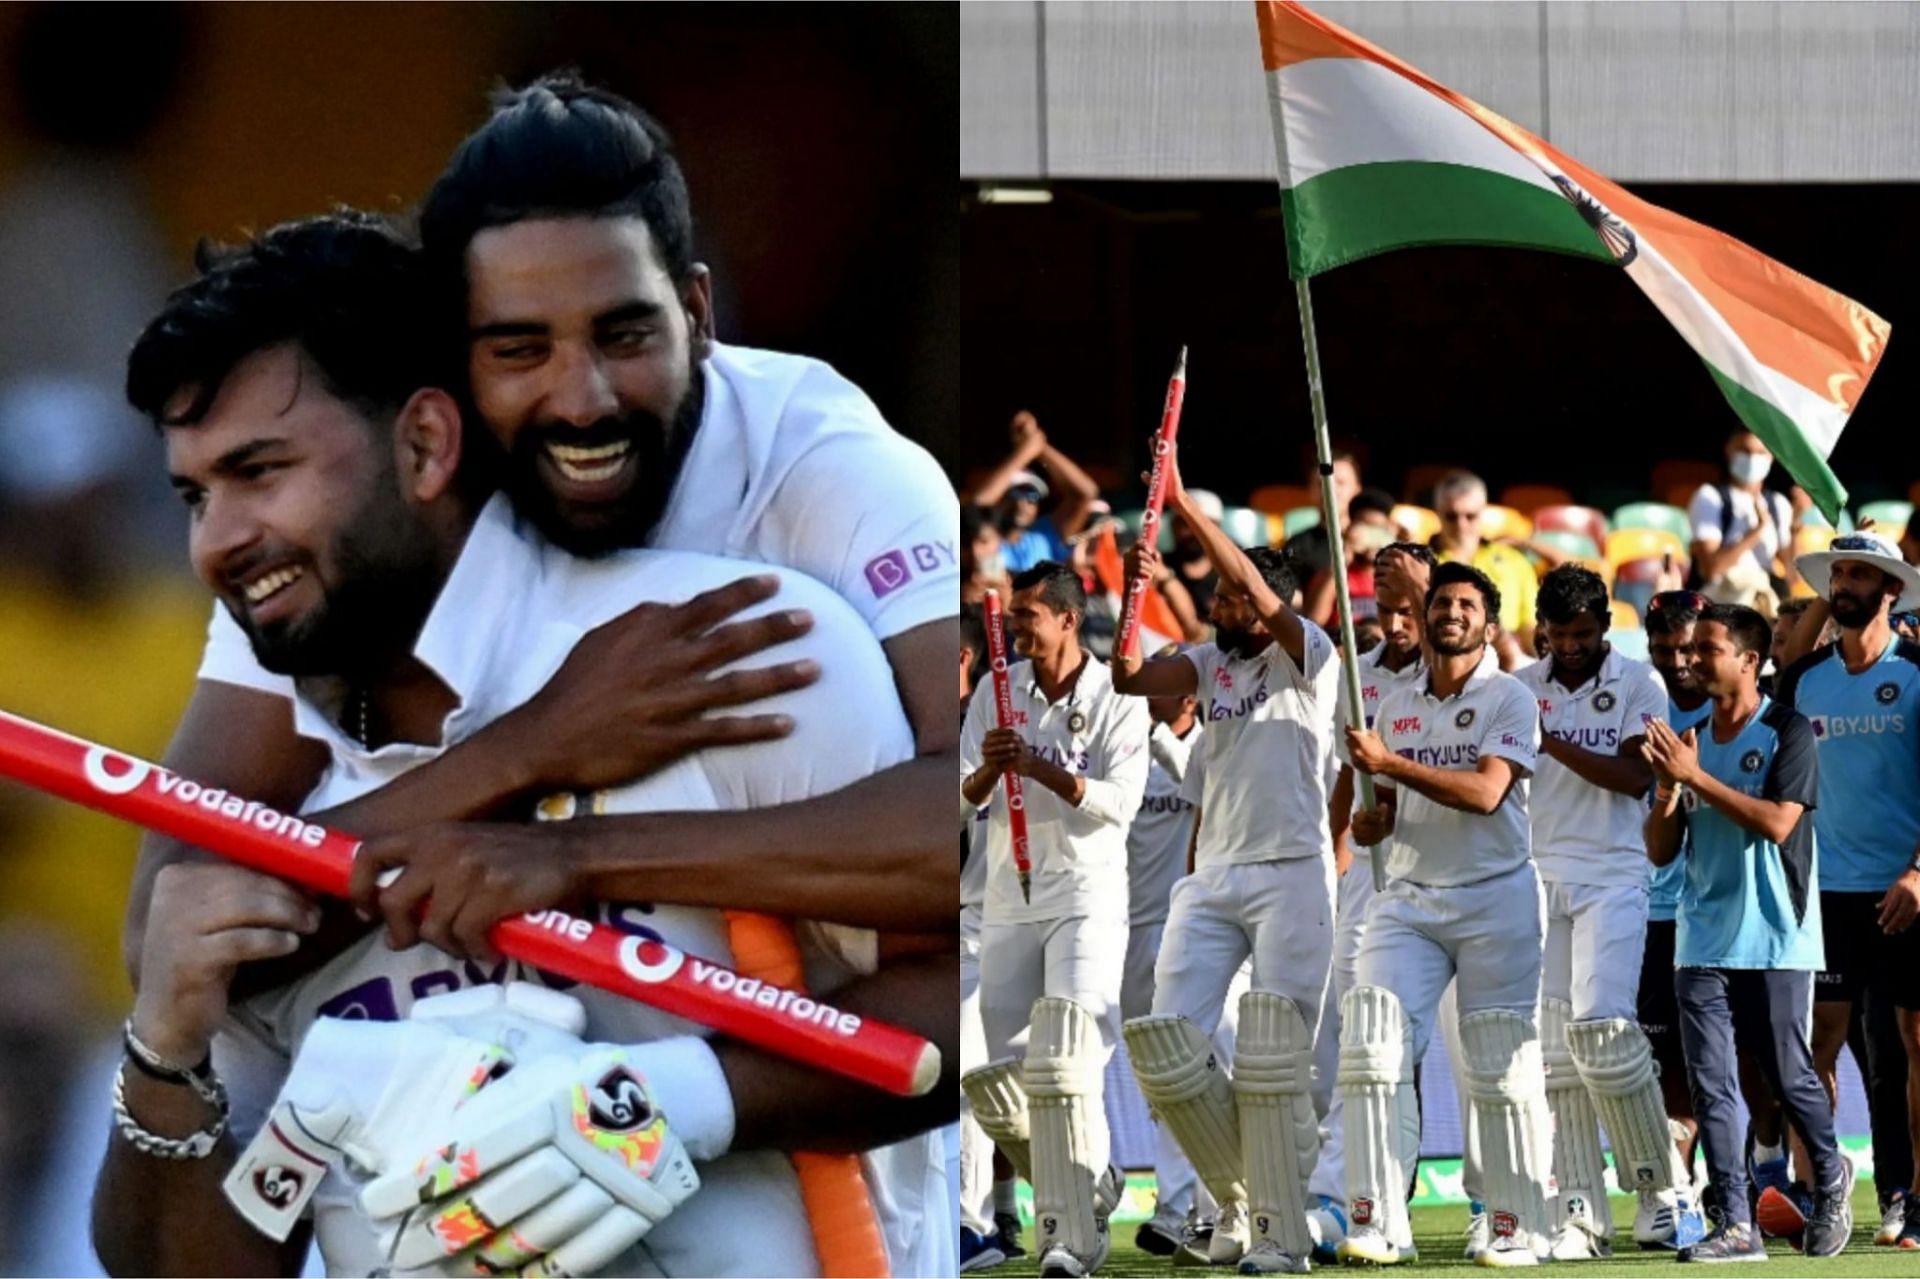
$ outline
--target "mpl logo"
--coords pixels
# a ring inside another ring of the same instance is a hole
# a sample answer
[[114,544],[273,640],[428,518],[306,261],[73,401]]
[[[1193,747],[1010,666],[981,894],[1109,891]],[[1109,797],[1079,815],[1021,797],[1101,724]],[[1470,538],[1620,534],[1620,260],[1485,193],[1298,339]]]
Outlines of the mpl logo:
[[1551,713],[1553,704],[1551,700],[1546,698],[1540,698],[1538,701],[1539,710],[1544,715]]
[[1233,686],[1233,680],[1229,671],[1223,667],[1215,670],[1214,677],[1216,684],[1223,689],[1231,690]]
[[1397,734],[1413,732],[1417,734],[1421,729],[1421,720],[1416,716],[1395,718],[1392,722],[1392,731]]

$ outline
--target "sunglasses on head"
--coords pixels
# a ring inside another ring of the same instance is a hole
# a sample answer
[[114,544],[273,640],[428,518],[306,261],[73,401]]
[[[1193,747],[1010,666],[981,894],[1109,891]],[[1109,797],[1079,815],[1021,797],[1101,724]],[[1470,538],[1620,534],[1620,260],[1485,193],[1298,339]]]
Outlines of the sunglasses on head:
[[1698,613],[1706,611],[1712,602],[1700,592],[1689,590],[1674,590],[1655,594],[1648,601],[1647,608],[1649,612],[1673,609],[1682,609]]

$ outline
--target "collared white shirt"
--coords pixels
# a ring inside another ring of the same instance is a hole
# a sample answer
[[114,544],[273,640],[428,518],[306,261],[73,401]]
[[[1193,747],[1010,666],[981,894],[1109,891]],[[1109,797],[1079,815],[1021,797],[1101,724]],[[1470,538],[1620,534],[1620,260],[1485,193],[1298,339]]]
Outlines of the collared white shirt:
[[1196,668],[1206,764],[1200,837],[1195,851],[1195,867],[1330,855],[1331,837],[1327,806],[1327,768],[1333,745],[1338,666],[1330,639],[1315,623],[1304,620],[1303,670],[1276,641],[1250,659],[1233,656],[1210,642],[1188,649],[1181,655]]
[[[1543,878],[1552,882],[1599,886],[1647,884],[1651,868],[1645,854],[1643,797],[1621,794],[1590,783],[1542,750],[1533,776],[1530,803],[1533,852]],[[1545,733],[1596,755],[1617,756],[1622,742],[1645,734],[1647,724],[1665,716],[1669,700],[1656,670],[1610,648],[1595,676],[1572,691],[1553,678],[1550,656],[1513,673],[1535,697]]]
[[[862,391],[819,360],[717,343],[704,365],[706,400],[688,457],[649,545],[652,549],[696,551],[797,569],[829,585],[883,641],[930,621],[958,615],[958,504],[951,485],[929,452],[893,431]],[[243,633],[216,604],[199,676],[293,698],[292,681],[260,668]]]
[[[740,562],[681,552],[633,550],[588,562],[560,552],[517,523],[505,498],[496,495],[481,513],[418,638],[414,652],[461,700],[443,723],[443,745],[392,744],[368,752],[303,697],[294,703],[299,732],[328,744],[334,761],[303,810],[325,809],[366,793],[435,757],[535,695],[589,630],[643,602],[678,602],[740,576]],[[818,683],[768,700],[766,710],[791,715],[795,729],[788,738],[693,755],[626,787],[543,803],[542,814],[748,808],[824,795],[914,756],[914,742],[883,651],[863,621],[832,592],[803,574],[779,569],[780,591],[749,614],[803,607],[815,616],[812,631],[776,651],[784,661],[812,657],[823,671]],[[405,1017],[415,1000],[501,977],[423,944],[395,954],[377,929],[309,976],[242,1003],[224,1034],[253,1041],[222,1060],[287,1060],[317,1016]],[[600,904],[600,922],[643,936],[652,935],[706,960],[731,965],[725,920],[719,911],[637,902]],[[587,1007],[589,1040],[629,1043],[708,1031],[633,1001],[546,976],[509,961],[504,976],[564,988]],[[347,1187],[324,1189],[315,1203],[318,1236],[333,1273],[363,1273],[382,1262]],[[809,982],[821,994],[874,963],[870,932],[802,926]],[[236,1134],[245,1141],[279,1086],[278,1079],[233,1078]],[[718,1246],[709,1264],[737,1270],[741,1261]],[[763,1173],[780,1177],[778,1158]]]
[[1129,876],[1129,922],[1133,927],[1165,920],[1169,913],[1170,895],[1175,883],[1184,876],[1194,820],[1194,804],[1182,794],[1189,763],[1203,732],[1197,720],[1183,739],[1165,723],[1154,723],[1150,740],[1150,766],[1142,803],[1127,833]]
[[[1030,777],[1022,779],[1031,864],[1031,902],[1023,899],[1013,858],[1004,782],[997,782],[987,801],[988,882],[983,915],[986,924],[1037,922],[1080,915],[1124,919],[1127,911],[1126,832],[1140,804],[1147,777],[1150,719],[1144,700],[1116,694],[1108,667],[1088,653],[1077,679],[1057,702],[1049,702],[1034,679],[1032,661],[1017,662],[1009,670],[1014,727],[1034,752],[1085,781],[1077,808]],[[976,687],[962,731],[960,773],[962,781],[981,767],[983,738],[997,723],[992,680],[983,678]]]
[[[1424,658],[1419,656],[1405,668],[1395,671],[1381,664],[1387,647],[1383,643],[1357,658],[1365,726],[1373,730],[1379,704],[1387,692],[1400,685],[1425,678],[1427,669]],[[1341,767],[1351,766],[1345,735],[1349,720],[1350,697],[1343,669],[1339,674],[1333,748],[1328,771],[1328,787],[1330,797]],[[1365,806],[1356,779],[1351,798],[1351,811],[1358,812]],[[1389,834],[1379,852],[1391,862],[1394,836]],[[1369,851],[1355,846],[1356,855]]]
[[1527,686],[1501,671],[1491,645],[1461,691],[1442,700],[1431,692],[1431,675],[1392,687],[1379,703],[1375,728],[1389,750],[1428,767],[1472,771],[1484,755],[1498,756],[1516,764],[1521,773],[1497,809],[1490,815],[1472,814],[1440,804],[1407,786],[1396,786],[1397,807],[1388,874],[1425,886],[1446,887],[1473,883],[1515,870],[1529,859],[1528,776],[1535,766],[1539,739],[1539,714]]

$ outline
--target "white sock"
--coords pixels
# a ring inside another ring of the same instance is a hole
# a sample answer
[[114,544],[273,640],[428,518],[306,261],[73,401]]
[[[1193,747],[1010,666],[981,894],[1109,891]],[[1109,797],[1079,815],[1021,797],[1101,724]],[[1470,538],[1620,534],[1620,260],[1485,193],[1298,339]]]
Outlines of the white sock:
[[1018,1178],[1011,1178],[1003,1181],[996,1181],[993,1186],[992,1194],[993,1210],[995,1215],[1006,1214],[1018,1215],[1018,1204],[1016,1191]]
[[1754,1150],[1754,1160],[1756,1164],[1775,1161],[1784,1157],[1785,1152],[1784,1145],[1769,1146],[1756,1140]]

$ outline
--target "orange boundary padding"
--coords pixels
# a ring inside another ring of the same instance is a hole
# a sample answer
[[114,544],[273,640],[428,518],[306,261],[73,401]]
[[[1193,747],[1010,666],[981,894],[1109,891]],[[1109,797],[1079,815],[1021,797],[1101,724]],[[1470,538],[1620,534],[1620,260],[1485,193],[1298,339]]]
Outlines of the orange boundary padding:
[[[791,1156],[824,1276],[828,1279],[885,1278],[891,1274],[886,1251],[858,1155],[795,1152]],[[798,991],[804,990],[804,968],[791,927],[777,918],[749,912],[727,911],[726,916],[734,966],[743,975]]]

